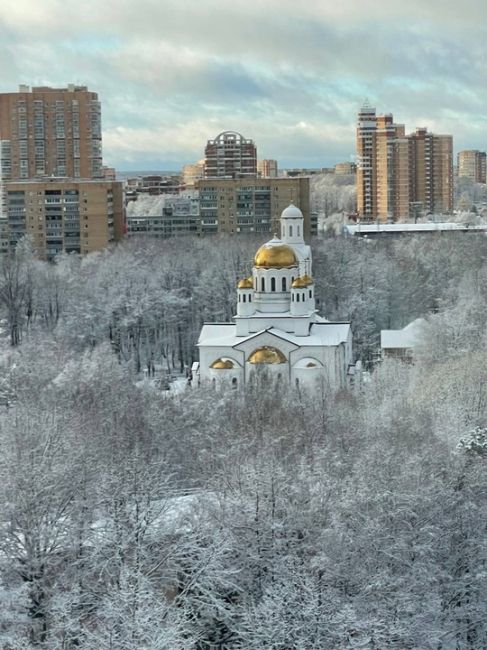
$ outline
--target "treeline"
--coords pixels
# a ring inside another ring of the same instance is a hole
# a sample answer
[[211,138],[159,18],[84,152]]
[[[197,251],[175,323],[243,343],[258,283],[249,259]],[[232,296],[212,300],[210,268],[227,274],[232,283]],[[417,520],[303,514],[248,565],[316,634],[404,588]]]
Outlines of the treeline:
[[[130,246],[84,259],[66,258],[51,266],[34,260],[26,249],[5,263],[2,299],[5,310],[5,336],[17,325],[17,346],[4,345],[0,373],[0,579],[0,647],[7,649],[164,650],[363,648],[372,649],[478,650],[487,646],[487,260],[485,238],[463,237],[375,242],[333,239],[315,242],[314,269],[324,313],[333,318],[353,317],[359,352],[374,359],[368,336],[430,312],[423,345],[413,365],[390,362],[375,365],[369,381],[338,393],[309,393],[273,384],[261,373],[244,390],[221,392],[200,388],[171,397],[133,374],[157,345],[171,365],[189,362],[201,319],[227,319],[233,311],[235,278],[245,275],[255,244],[232,240],[178,240],[141,248]],[[5,278],[17,278],[18,300],[17,321],[9,313]],[[144,333],[140,347],[129,332],[138,323]]]

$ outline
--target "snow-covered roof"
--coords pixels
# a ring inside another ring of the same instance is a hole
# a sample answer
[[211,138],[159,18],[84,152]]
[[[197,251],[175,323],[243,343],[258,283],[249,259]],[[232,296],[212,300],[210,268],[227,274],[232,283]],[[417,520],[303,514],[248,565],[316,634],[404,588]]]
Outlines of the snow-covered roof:
[[422,318],[418,318],[410,323],[402,329],[398,330],[381,330],[381,349],[407,349],[414,348],[420,340],[422,327],[427,322]]
[[453,231],[476,231],[487,231],[487,224],[469,225],[464,223],[450,222],[430,222],[426,223],[389,223],[344,225],[344,233],[352,235],[386,233],[415,232]]
[[350,330],[350,323],[334,323],[323,321],[312,324],[308,336],[297,336],[274,327],[264,329],[246,336],[236,336],[236,326],[233,324],[205,324],[202,329],[197,346],[226,346],[233,347],[252,338],[256,337],[266,332],[270,333],[299,347],[308,346],[336,346],[347,341]]

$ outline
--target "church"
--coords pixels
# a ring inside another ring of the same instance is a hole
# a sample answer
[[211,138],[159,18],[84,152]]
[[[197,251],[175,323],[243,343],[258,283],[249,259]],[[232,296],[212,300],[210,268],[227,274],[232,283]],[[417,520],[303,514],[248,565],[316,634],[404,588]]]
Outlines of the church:
[[310,247],[304,242],[303,225],[303,213],[291,203],[282,213],[280,219],[281,237],[276,236],[258,249],[255,255],[252,275],[239,281],[237,287],[237,313],[232,323],[204,323],[198,342],[200,362],[194,365],[193,379],[201,383],[210,382],[217,387],[223,384],[235,387],[246,383],[254,372],[264,369],[278,380],[296,385],[323,387],[337,389],[346,385],[348,369],[352,363],[352,336],[349,322],[331,322],[318,315],[315,305],[315,287],[312,274],[312,259]]

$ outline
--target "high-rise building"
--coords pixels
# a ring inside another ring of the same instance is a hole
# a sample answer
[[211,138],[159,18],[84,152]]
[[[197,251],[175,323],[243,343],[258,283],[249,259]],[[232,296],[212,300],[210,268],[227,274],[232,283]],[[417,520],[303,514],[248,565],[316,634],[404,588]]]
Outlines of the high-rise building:
[[101,249],[122,237],[124,232],[123,184],[115,182],[115,170],[102,167],[101,109],[97,94],[88,90],[86,86],[69,85],[65,88],[19,86],[19,92],[0,94],[0,232],[2,249],[14,246],[25,235],[29,235],[40,256],[50,258],[62,251],[85,253]]
[[470,178],[473,182],[480,183],[486,183],[486,152],[475,150],[463,150],[458,153],[457,161],[458,163],[458,176]]
[[214,140],[208,140],[205,150],[205,161],[204,178],[227,178],[231,179],[248,178],[255,178],[257,174],[257,153],[255,145],[252,140],[244,138],[241,134],[230,131],[220,133]]
[[410,201],[420,206],[424,213],[449,213],[453,208],[453,141],[451,135],[437,135],[428,132],[426,128],[418,128],[415,133],[409,134],[410,197]]
[[239,179],[205,179],[196,183],[199,191],[201,224],[203,234],[220,232],[233,233],[272,233],[278,231],[280,214],[291,201],[300,208],[304,216],[305,236],[316,235],[317,227],[316,215],[310,215],[309,194],[309,178],[296,178],[263,179],[259,178]]
[[0,141],[2,145],[2,181],[17,181],[48,176],[92,179],[103,178],[102,163],[101,109],[97,94],[89,91],[85,86],[70,85],[66,88],[33,87],[21,85],[18,92],[0,94]]
[[277,160],[270,159],[257,160],[257,171],[258,175],[262,178],[278,178],[278,164]]
[[376,115],[375,108],[365,105],[358,114],[357,138],[357,207],[360,217],[365,220],[394,221],[407,219],[412,213],[449,212],[453,209],[453,172],[452,137],[448,135],[437,135],[429,133],[426,129],[417,129],[415,133],[406,136],[404,125],[394,124],[392,114]]
[[27,234],[31,236],[32,241],[40,257],[51,259],[60,252],[75,252],[84,254],[102,249],[112,242],[118,240],[123,236],[124,218],[122,184],[117,182],[86,180],[71,180],[53,178],[44,180],[20,181],[8,183],[5,190],[6,233],[8,244],[13,247]]

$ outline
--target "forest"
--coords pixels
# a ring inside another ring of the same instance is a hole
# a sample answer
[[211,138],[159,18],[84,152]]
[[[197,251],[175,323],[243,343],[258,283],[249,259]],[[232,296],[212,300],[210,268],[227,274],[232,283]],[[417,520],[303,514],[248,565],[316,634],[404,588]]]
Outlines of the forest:
[[[305,650],[312,649],[483,650],[487,643],[487,237],[457,234],[374,240],[326,236],[311,241],[319,312],[328,319],[352,321],[355,354],[369,374],[336,394],[322,386],[314,392],[274,383],[262,372],[241,390],[219,391],[201,385],[173,394],[143,376],[149,362],[169,376],[183,374],[197,357],[195,345],[203,321],[227,321],[235,314],[236,280],[249,274],[259,239],[222,237],[126,243],[86,257],[60,256],[53,264],[36,259],[27,240],[0,262],[1,347],[0,352],[0,648],[7,650],[42,648],[52,650]],[[423,341],[411,363],[379,358],[380,329],[401,328],[419,316],[426,318]]]

